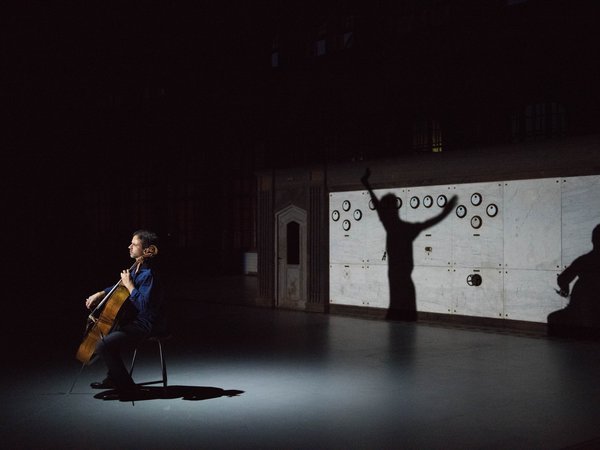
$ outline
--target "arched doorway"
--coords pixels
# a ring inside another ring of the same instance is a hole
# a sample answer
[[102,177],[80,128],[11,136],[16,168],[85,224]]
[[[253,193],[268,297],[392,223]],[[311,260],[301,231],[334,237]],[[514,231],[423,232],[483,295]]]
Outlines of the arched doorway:
[[305,309],[306,303],[307,266],[306,243],[306,226],[307,216],[306,211],[291,204],[276,215],[277,220],[276,251],[276,267],[277,293],[276,306],[281,307],[287,307],[297,309]]

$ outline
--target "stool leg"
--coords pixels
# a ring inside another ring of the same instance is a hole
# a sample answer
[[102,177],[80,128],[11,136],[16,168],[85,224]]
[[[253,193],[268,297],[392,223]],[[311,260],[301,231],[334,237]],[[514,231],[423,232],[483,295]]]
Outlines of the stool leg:
[[160,340],[158,340],[159,351],[160,355],[161,367],[162,371],[163,387],[167,388],[167,375],[166,362],[164,356],[162,345],[162,344]]
[[68,395],[70,395],[71,394],[78,379],[83,371],[85,367],[85,363],[84,363],[81,368],[79,372],[73,381],[71,386],[67,394]]
[[136,359],[137,351],[137,346],[134,350],[133,355],[129,372],[129,375],[132,376]]

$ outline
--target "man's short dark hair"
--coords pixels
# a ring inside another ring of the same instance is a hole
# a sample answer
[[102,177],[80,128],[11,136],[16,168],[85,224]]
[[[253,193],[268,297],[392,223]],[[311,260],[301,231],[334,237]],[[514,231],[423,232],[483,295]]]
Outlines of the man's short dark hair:
[[134,232],[132,236],[137,236],[141,240],[143,249],[147,248],[151,245],[158,245],[158,235],[151,231],[142,229]]

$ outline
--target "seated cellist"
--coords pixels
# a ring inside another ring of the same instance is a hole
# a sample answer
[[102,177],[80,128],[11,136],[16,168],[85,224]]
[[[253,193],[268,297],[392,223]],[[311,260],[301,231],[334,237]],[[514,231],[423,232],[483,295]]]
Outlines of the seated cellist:
[[[108,372],[104,381],[91,383],[91,387],[97,389],[115,389],[107,394],[106,399],[111,396],[122,400],[135,398],[138,390],[123,362],[121,352],[124,348],[134,346],[141,341],[151,335],[159,333],[165,328],[165,321],[163,307],[163,291],[155,272],[152,267],[152,258],[157,252],[157,235],[153,232],[145,230],[138,230],[133,235],[129,249],[130,257],[137,261],[130,269],[123,270],[120,275],[122,284],[129,292],[129,296],[122,308],[125,308],[114,328],[96,344],[95,354],[105,362]],[[88,309],[95,308],[109,292],[111,287],[87,297],[85,304]]]

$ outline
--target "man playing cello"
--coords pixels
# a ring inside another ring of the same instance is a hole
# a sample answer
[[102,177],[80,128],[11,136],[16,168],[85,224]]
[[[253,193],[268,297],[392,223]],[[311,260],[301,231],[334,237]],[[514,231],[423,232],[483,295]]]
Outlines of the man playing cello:
[[[109,333],[98,340],[95,349],[95,354],[105,362],[108,370],[106,378],[102,381],[91,383],[91,387],[97,389],[116,389],[102,398],[107,399],[111,398],[124,400],[135,399],[137,388],[123,362],[121,352],[124,348],[134,346],[149,336],[164,331],[165,325],[163,306],[163,290],[152,267],[152,258],[157,252],[157,246],[158,236],[153,232],[146,230],[139,230],[134,232],[129,249],[130,257],[135,259],[135,263],[130,269],[122,270],[120,284],[126,288],[129,294],[121,309],[126,310],[119,312],[119,322],[113,327]],[[90,310],[94,308],[114,289],[111,287],[87,297],[85,304]]]

